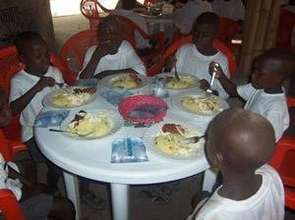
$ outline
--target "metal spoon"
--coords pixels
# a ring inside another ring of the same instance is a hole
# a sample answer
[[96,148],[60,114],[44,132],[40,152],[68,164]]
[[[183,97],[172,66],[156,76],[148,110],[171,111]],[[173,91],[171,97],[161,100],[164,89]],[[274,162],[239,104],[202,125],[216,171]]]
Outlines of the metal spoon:
[[84,137],[89,135],[93,133],[94,132],[90,132],[86,134],[83,134],[83,135],[76,132],[69,131],[65,130],[55,129],[50,128],[49,131],[56,132],[66,133],[75,134],[79,136]]

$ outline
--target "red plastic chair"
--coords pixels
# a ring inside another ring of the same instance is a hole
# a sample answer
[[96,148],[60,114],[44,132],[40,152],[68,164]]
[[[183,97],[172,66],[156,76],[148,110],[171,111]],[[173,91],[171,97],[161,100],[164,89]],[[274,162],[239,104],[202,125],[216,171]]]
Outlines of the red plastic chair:
[[92,29],[96,30],[98,27],[100,21],[100,17],[104,16],[102,14],[103,12],[108,13],[112,10],[110,10],[101,5],[98,0],[82,0],[80,4],[80,10],[83,15],[89,20],[89,25],[91,30]]
[[278,172],[281,178],[284,185],[285,195],[285,205],[289,208],[295,210],[295,169],[294,171],[295,163],[295,138],[293,137],[283,137],[277,144],[276,149],[270,162],[269,162],[271,166],[275,168]]
[[93,29],[89,30],[82,31],[70,37],[65,43],[63,47],[60,52],[60,55],[63,65],[70,69],[72,72],[77,73],[82,69],[84,57],[87,50],[90,47],[97,44],[98,41],[97,36],[97,30],[91,30]]
[[[285,9],[281,9],[277,35],[277,47],[287,48],[291,48],[292,47],[291,43],[292,33],[293,28],[295,24],[295,13]],[[295,50],[295,48],[292,49]]]
[[231,42],[234,37],[241,32],[241,28],[239,23],[236,21],[229,18],[221,17],[220,16],[219,23],[219,27],[218,31],[217,38],[218,39],[223,42],[230,48],[231,48]]
[[151,58],[152,58],[163,53],[165,49],[165,38],[164,33],[161,32],[157,34],[151,35],[148,34],[143,30],[135,23],[131,20],[126,17],[118,15],[114,15],[114,16],[118,17],[123,26],[124,34],[124,39],[131,43],[134,48],[136,48],[136,44],[135,35],[134,36],[135,31],[138,31],[141,36],[145,39],[150,40],[156,42],[156,45],[154,49],[150,52],[141,56],[141,59],[147,64]]
[[16,198],[12,192],[10,190],[6,189],[0,189],[0,209],[3,215],[4,215],[4,219],[11,220],[25,220],[25,217],[20,207]]
[[[169,57],[173,56],[176,52],[178,48],[179,48],[185,44],[190,43],[192,43],[192,36],[190,35],[185,37],[184,37],[177,40],[172,43],[165,51],[161,57],[159,63],[155,64],[148,69],[148,76],[152,76],[160,72],[161,70],[165,65]],[[213,42],[214,47],[224,53],[228,60],[229,65],[229,69],[231,77],[232,79],[236,72],[237,66],[235,57],[232,52],[224,43],[217,39]]]

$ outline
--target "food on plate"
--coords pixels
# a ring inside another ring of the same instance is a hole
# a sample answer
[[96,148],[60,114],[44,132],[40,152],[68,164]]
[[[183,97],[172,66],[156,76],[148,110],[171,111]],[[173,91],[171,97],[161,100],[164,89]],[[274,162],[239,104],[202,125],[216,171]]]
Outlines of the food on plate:
[[179,77],[180,79],[178,80],[175,76],[173,77],[167,77],[167,83],[165,85],[166,88],[169,89],[185,89],[190,88],[192,87],[195,80],[195,78],[193,76],[189,75],[180,75]]
[[200,97],[190,96],[186,96],[182,98],[181,102],[183,107],[188,110],[195,113],[210,113],[220,110],[218,100],[216,96]]
[[155,136],[154,141],[155,146],[162,152],[168,155],[177,156],[182,156],[186,157],[191,156],[199,147],[201,142],[185,144],[184,141],[187,138],[192,137],[197,135],[196,131],[194,131],[191,129],[186,128],[179,124],[175,124],[173,123],[171,124],[164,124],[161,129],[161,130],[158,135]]
[[112,128],[112,122],[110,118],[105,114],[102,114],[88,113],[84,111],[79,111],[75,116],[73,120],[68,124],[66,129],[70,134],[79,136],[88,137],[101,137],[106,135],[109,134]]
[[94,88],[72,88],[70,89],[63,89],[58,91],[52,98],[52,102],[55,106],[60,107],[74,107],[82,105],[90,100],[96,91],[96,89]]
[[130,74],[123,74],[119,76],[114,78],[112,81],[112,86],[115,87],[123,89],[133,89],[138,88],[142,86],[142,81],[137,75],[133,73],[128,73]]

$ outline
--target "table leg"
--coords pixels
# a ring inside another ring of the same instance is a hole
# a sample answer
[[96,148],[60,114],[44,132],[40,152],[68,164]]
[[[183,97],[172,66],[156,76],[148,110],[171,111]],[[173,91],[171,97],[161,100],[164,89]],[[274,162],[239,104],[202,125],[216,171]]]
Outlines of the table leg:
[[64,178],[66,190],[68,200],[69,198],[73,203],[75,207],[76,211],[76,220],[79,220],[81,215],[80,208],[79,188],[78,182],[78,178],[76,175],[63,171]]
[[113,219],[116,220],[128,220],[128,216],[129,200],[129,186],[124,184],[111,184],[111,189],[112,207]]
[[209,168],[209,169],[206,170],[204,176],[203,184],[202,189],[204,191],[212,192],[212,190],[217,178],[217,172]]

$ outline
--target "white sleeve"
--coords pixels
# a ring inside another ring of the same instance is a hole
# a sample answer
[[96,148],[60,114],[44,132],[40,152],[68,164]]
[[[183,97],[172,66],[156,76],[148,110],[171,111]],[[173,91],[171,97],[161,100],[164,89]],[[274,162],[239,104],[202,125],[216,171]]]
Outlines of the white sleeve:
[[249,84],[242,85],[237,87],[237,91],[240,97],[244,99],[246,101],[251,97],[256,90],[252,85],[251,83],[247,83]]
[[125,50],[127,51],[124,54],[124,55],[126,58],[126,69],[130,68],[134,70],[140,74],[143,75],[147,74],[146,73],[146,69],[143,63],[136,53],[133,47],[128,43],[127,42]]
[[10,84],[10,88],[9,103],[10,103],[21,97],[25,93],[21,87],[22,83],[21,80],[14,78],[13,77]]
[[58,68],[54,67],[51,68],[53,68],[53,72],[54,80],[58,83],[64,83],[64,81],[63,76],[61,72]]
[[274,129],[275,133],[276,142],[281,138],[285,130],[284,126],[284,122],[282,112],[278,111],[273,111],[273,110],[271,111],[267,111],[265,115],[265,116],[271,123]]

